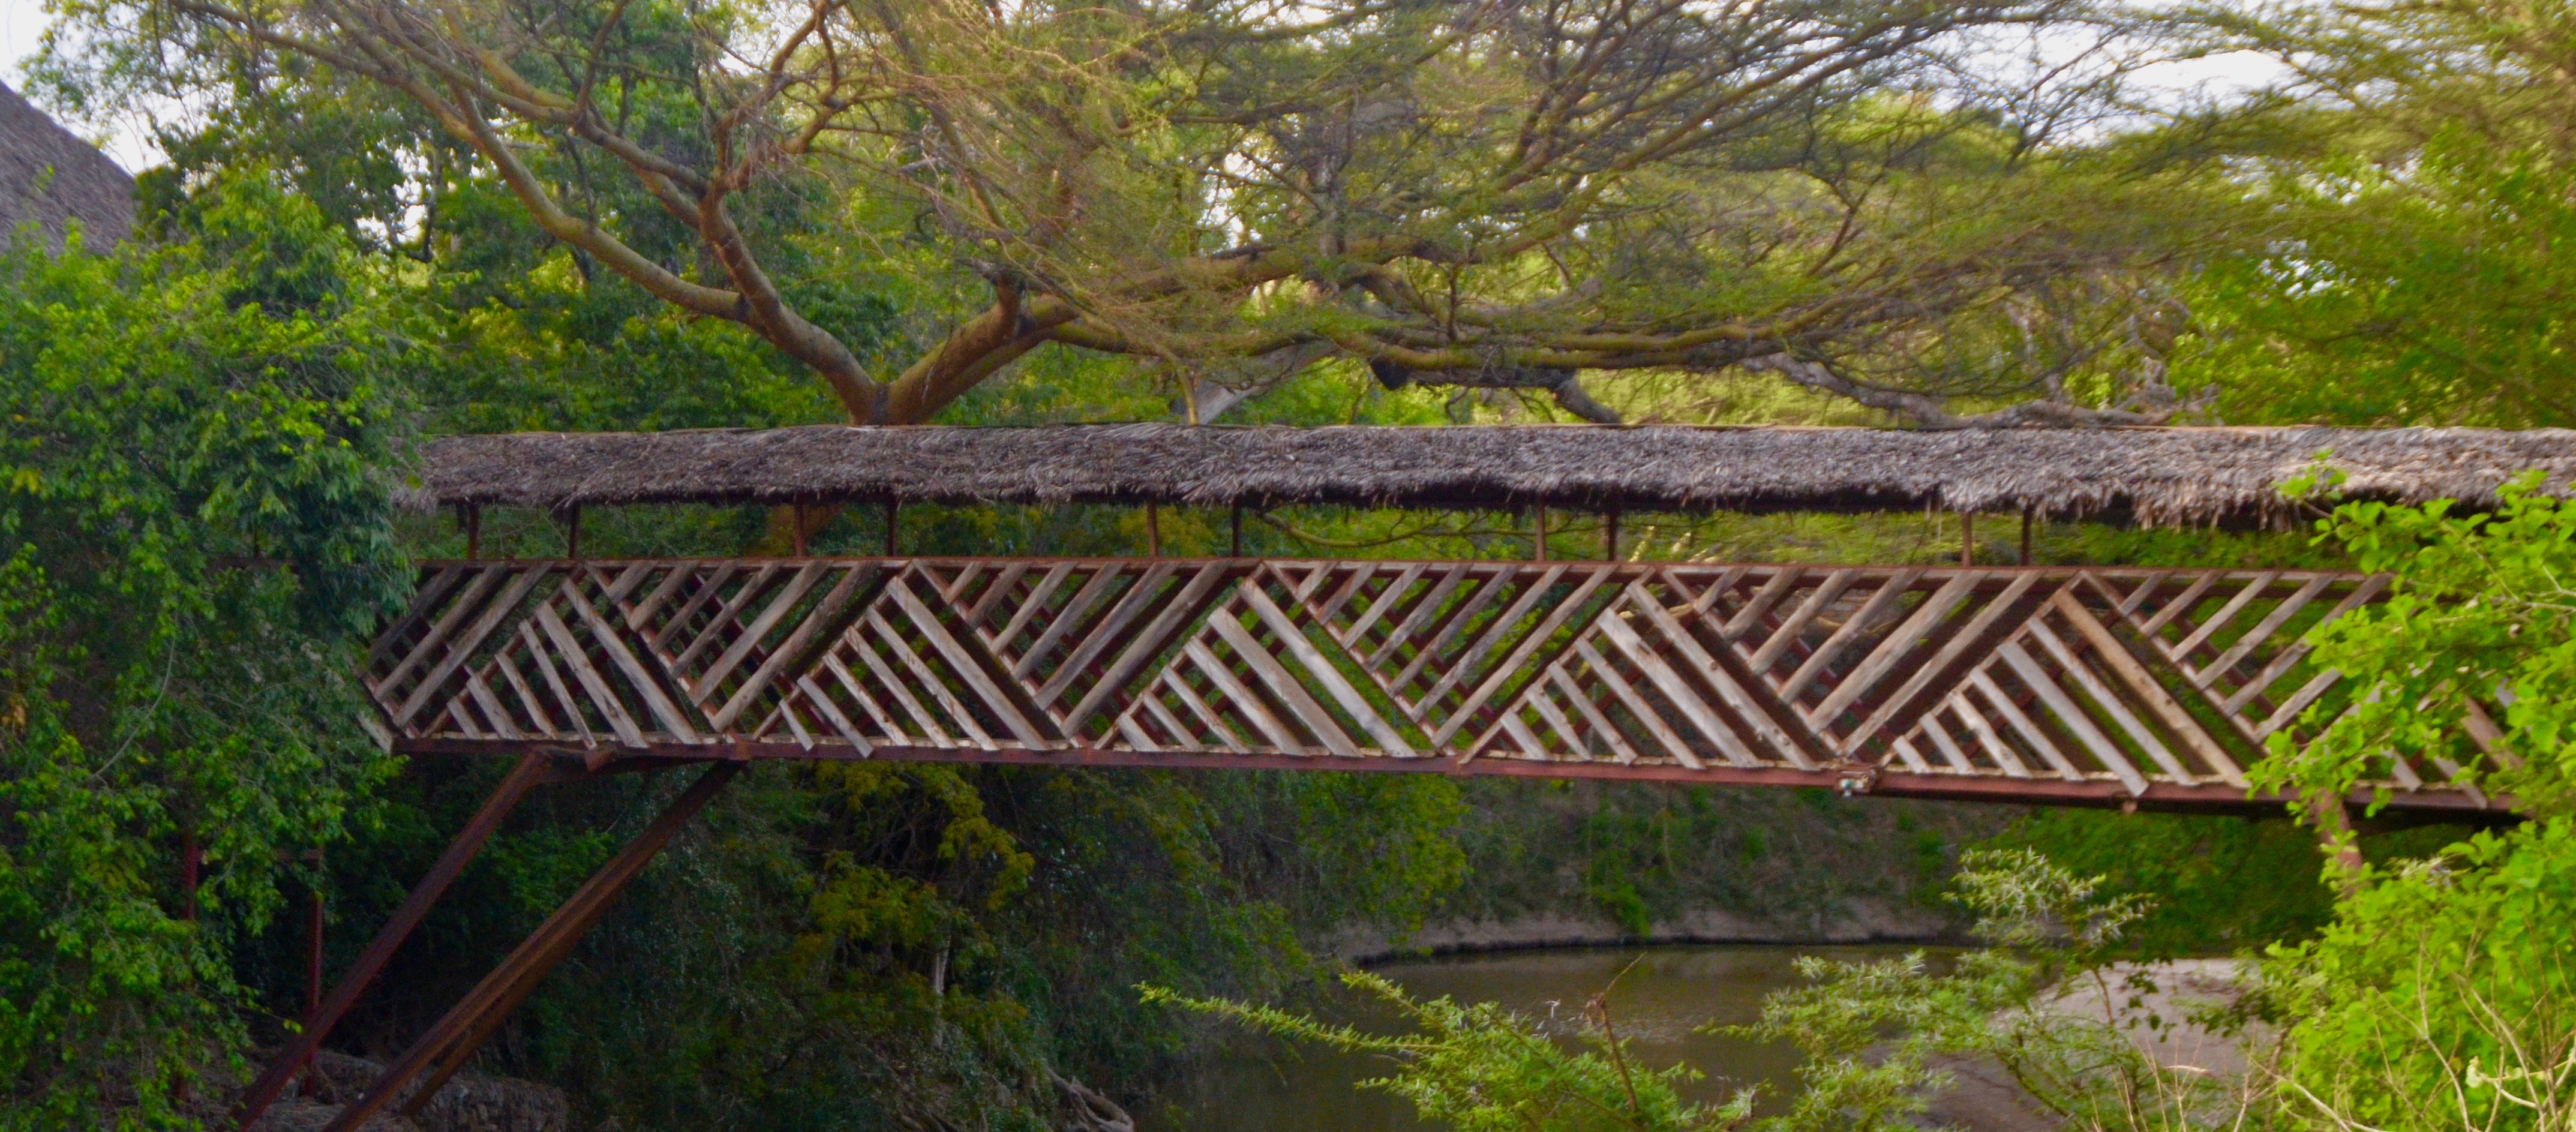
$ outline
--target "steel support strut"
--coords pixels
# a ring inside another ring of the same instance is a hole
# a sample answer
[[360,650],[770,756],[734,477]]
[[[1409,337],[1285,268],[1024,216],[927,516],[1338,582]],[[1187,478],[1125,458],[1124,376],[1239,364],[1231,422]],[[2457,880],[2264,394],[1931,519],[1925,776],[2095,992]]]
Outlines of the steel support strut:
[[232,1113],[237,1126],[247,1128],[273,1104],[297,1070],[308,1063],[337,1022],[353,1004],[528,790],[546,779],[550,761],[543,753],[529,752],[501,781],[336,986],[303,1020],[301,1028],[264,1073],[244,1090]]
[[346,1106],[322,1132],[351,1132],[393,1101],[406,1085],[427,1070],[435,1070],[417,1096],[424,1102],[473,1052],[603,915],[622,891],[695,814],[748,764],[729,761],[715,764],[658,815],[652,823],[566,901],[519,946],[386,1069],[359,1100]]

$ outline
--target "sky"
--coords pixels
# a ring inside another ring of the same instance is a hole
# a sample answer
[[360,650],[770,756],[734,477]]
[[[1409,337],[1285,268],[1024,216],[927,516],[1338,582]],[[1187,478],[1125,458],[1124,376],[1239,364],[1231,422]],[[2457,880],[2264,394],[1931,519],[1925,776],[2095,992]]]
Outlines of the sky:
[[41,0],[0,0],[0,80],[4,80],[14,89],[21,85],[22,71],[18,62],[36,51],[47,18],[42,9]]

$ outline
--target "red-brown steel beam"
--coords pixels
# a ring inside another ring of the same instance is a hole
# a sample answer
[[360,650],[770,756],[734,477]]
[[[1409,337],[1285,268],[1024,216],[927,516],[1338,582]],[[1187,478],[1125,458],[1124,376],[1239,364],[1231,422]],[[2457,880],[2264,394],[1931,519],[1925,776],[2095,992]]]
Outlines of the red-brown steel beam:
[[359,1100],[344,1107],[323,1132],[352,1132],[394,1100],[406,1084],[435,1064],[449,1075],[468,1058],[498,1023],[562,959],[679,830],[748,764],[738,761],[717,762],[659,814],[653,822],[567,900],[517,948],[388,1067]]
[[[2192,785],[2150,782],[2144,794],[2134,794],[2115,780],[2011,779],[1887,770],[1842,763],[1814,770],[1710,765],[1695,769],[1677,765],[1487,758],[1461,762],[1445,758],[1338,757],[1323,755],[1165,753],[1076,748],[1049,750],[878,746],[868,756],[846,747],[776,743],[733,742],[716,745],[659,744],[625,751],[598,774],[717,761],[894,761],[1099,768],[1258,770],[1447,774],[1489,777],[1654,782],[1667,784],[1826,788],[1865,796],[2086,808],[2286,816],[2289,795],[2251,792],[2222,784]],[[2427,791],[2391,799],[2387,810],[2448,815],[2466,823],[2512,821],[2512,799],[2490,797],[2486,807],[2450,791]],[[407,740],[397,750],[420,754],[489,754],[495,744],[477,741]],[[2358,814],[2373,803],[2372,789],[2353,791],[2346,806]]]
[[310,1060],[333,1028],[529,789],[548,779],[552,761],[544,752],[529,750],[502,780],[320,1005],[309,1011],[299,1031],[263,1074],[244,1090],[231,1113],[237,1126],[246,1129],[268,1109],[300,1067]]

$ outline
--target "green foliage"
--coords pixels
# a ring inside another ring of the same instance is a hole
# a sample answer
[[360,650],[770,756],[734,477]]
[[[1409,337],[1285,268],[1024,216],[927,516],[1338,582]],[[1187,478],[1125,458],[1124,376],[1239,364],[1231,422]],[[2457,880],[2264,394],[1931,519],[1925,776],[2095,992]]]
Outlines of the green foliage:
[[[2576,804],[2576,604],[2566,582],[2576,569],[2576,502],[2539,493],[2537,473],[2504,487],[2494,513],[2458,515],[2447,500],[2413,508],[2366,502],[2345,504],[2319,525],[2319,539],[2345,545],[2362,569],[2394,574],[2391,597],[2316,630],[2313,664],[2345,672],[2349,700],[2312,706],[2302,719],[2320,731],[2302,747],[2286,731],[2275,735],[2257,773],[2264,784],[2339,796],[2365,780],[2386,781],[2393,757],[2456,763],[2469,769],[2489,789],[2513,794],[2524,813],[2563,814]],[[2504,701],[2502,718],[2490,720],[2480,701]],[[2480,731],[2504,754],[2489,757],[2480,749]]]
[[2286,1030],[2274,1072],[2283,1125],[2295,1128],[2417,1130],[2556,1130],[2576,1119],[2576,914],[2576,820],[2560,817],[2501,834],[2483,833],[2434,858],[2371,871],[2320,939],[2275,951],[2265,968],[2265,1006]]
[[1947,1086],[1950,1075],[1933,1067],[1936,1056],[1990,1058],[2043,1107],[2078,1128],[2192,1128],[2210,1098],[2207,1083],[2158,1065],[2130,1041],[2130,1011],[2155,984],[2140,971],[2115,972],[2129,930],[2155,903],[2141,894],[2111,895],[2102,876],[2080,877],[2032,851],[1976,850],[1961,861],[1957,897],[1977,918],[1974,932],[1992,946],[1959,954],[1948,972],[1936,972],[1921,953],[1874,963],[1838,963],[1810,957],[1799,964],[1810,985],[1774,993],[1759,1022],[1729,1032],[1758,1040],[1795,1042],[1808,1058],[1799,1073],[1803,1087],[1789,1113],[1763,1121],[1763,1132],[1871,1132],[1916,1127],[1929,1091]]
[[2215,49],[2248,49],[2297,60],[2291,83],[2186,127],[2201,145],[2222,137],[2264,217],[2236,252],[2212,257],[2181,283],[2203,341],[2176,358],[2177,385],[2218,384],[2223,414],[2235,421],[2532,426],[2576,424],[2565,304],[2576,283],[2563,250],[2576,231],[2576,150],[2557,126],[2572,109],[2565,85],[2537,79],[2564,70],[2575,17],[2565,5],[2449,0],[2437,3],[2207,6],[2193,16],[2216,30]]
[[2063,809],[2032,812],[1983,844],[1990,849],[2028,849],[2079,875],[2102,875],[2116,891],[2156,894],[2156,904],[2122,932],[2125,957],[2146,960],[2243,952],[2312,935],[2333,916],[2333,894],[2319,879],[2321,862],[2314,835],[2289,821]]
[[1755,1120],[1749,1092],[1720,1108],[1685,1104],[1672,1087],[1700,1076],[1686,1064],[1650,1072],[1636,1068],[1606,1009],[1607,988],[1586,1005],[1580,1043],[1568,1043],[1495,1004],[1419,1001],[1380,977],[1348,972],[1343,982],[1393,1007],[1412,1032],[1383,1037],[1278,1008],[1182,995],[1149,983],[1144,1000],[1226,1018],[1274,1035],[1395,1060],[1393,1074],[1362,1083],[1411,1099],[1424,1119],[1465,1130],[1552,1132],[1615,1128],[1649,1132],[1745,1127],[1761,1132],[1890,1132],[1918,1127],[1930,1091],[1950,1083],[1936,1057],[1991,1058],[2051,1111],[2083,1128],[2191,1128],[2213,1100],[2211,1084],[2154,1063],[2127,1034],[2139,996],[2155,987],[2143,974],[2114,970],[2126,932],[2152,905],[2144,896],[2110,894],[2102,877],[2081,878],[2033,852],[1980,850],[1963,859],[1957,898],[1977,917],[1975,932],[1994,946],[1966,952],[1938,971],[1922,952],[1880,962],[1842,963],[1809,956],[1798,965],[1808,984],[1771,995],[1758,1022],[1722,1031],[1752,1041],[1793,1043],[1805,1056],[1798,1092],[1786,1112]]
[[[0,591],[0,1083],[0,1127],[176,1125],[190,1080],[239,1051],[254,989],[237,982],[232,960],[282,906],[294,856],[332,842],[393,766],[353,723],[365,706],[351,640],[400,593],[404,571],[391,537],[388,461],[399,418],[378,378],[388,357],[339,270],[347,250],[295,200],[247,183],[207,201],[208,245],[49,257],[25,244],[0,257]],[[205,881],[192,895],[180,885],[183,842],[203,850]]]
[[1744,1122],[1752,1106],[1749,1092],[1720,1107],[1686,1102],[1674,1087],[1699,1075],[1685,1066],[1651,1070],[1634,1065],[1628,1042],[1619,1036],[1605,1006],[1607,990],[1587,1005],[1581,1044],[1570,1049],[1534,1020],[1489,1002],[1462,1006],[1446,998],[1421,1001],[1382,977],[1356,971],[1343,974],[1342,983],[1393,1008],[1416,1032],[1383,1037],[1274,1008],[1218,999],[1190,998],[1151,984],[1139,988],[1145,1001],[1232,1020],[1275,1035],[1349,1052],[1382,1056],[1397,1063],[1391,1075],[1362,1081],[1360,1087],[1386,1090],[1411,1101],[1422,1118],[1467,1132],[1685,1132],[1734,1128]]

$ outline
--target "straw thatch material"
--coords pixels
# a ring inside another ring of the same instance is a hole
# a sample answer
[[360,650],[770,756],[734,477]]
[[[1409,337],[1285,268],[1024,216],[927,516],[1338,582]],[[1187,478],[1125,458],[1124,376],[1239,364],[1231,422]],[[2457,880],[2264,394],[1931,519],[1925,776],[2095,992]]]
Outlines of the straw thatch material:
[[130,235],[134,220],[133,179],[103,154],[63,128],[8,87],[0,83],[0,247],[11,243],[22,224],[32,223],[50,250],[61,250],[69,222],[77,219],[83,227],[84,247],[102,253]]
[[2561,430],[2246,428],[1908,431],[1829,428],[1701,428],[1676,426],[1206,427],[1151,423],[1025,427],[801,428],[630,433],[449,436],[425,446],[413,503],[543,507],[684,502],[781,504],[878,501],[1171,504],[1205,506],[1311,504],[1479,509],[1531,506],[1641,511],[1958,509],[2122,518],[2157,524],[2280,520],[2291,513],[2277,489],[2329,450],[2351,496],[2411,502],[2443,497],[2486,503],[2499,483],[2527,468],[2545,468],[2554,487],[2576,475],[2576,432]]

